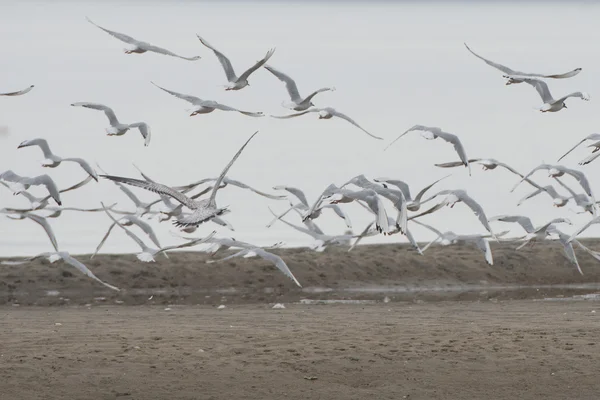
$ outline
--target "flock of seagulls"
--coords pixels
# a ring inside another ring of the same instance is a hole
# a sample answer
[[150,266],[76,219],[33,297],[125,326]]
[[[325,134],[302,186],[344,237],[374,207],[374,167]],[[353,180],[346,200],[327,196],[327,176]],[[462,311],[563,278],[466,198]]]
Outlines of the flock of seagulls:
[[[84,180],[60,190],[50,175],[44,174],[32,177],[23,177],[10,170],[0,173],[0,184],[28,200],[31,206],[25,209],[7,208],[0,209],[9,219],[33,221],[45,230],[53,250],[30,258],[1,263],[19,265],[43,258],[53,262],[61,260],[114,291],[121,289],[99,279],[80,261],[61,249],[48,219],[60,217],[63,211],[105,213],[109,224],[106,232],[91,257],[99,252],[115,228],[124,232],[140,249],[136,256],[141,262],[154,262],[160,254],[167,260],[169,250],[198,246],[211,255],[210,263],[241,257],[259,257],[272,264],[296,285],[301,285],[283,259],[269,250],[279,248],[283,243],[262,247],[225,237],[216,237],[216,230],[201,238],[175,234],[183,242],[173,246],[162,247],[150,221],[155,216],[159,223],[170,220],[184,234],[194,233],[201,224],[212,223],[233,230],[232,226],[224,217],[236,209],[216,202],[220,190],[232,187],[248,191],[273,201],[286,201],[290,204],[285,211],[277,213],[270,208],[273,218],[266,227],[281,223],[312,238],[311,250],[322,251],[332,245],[347,246],[351,252],[365,237],[379,235],[404,235],[415,251],[422,256],[434,242],[445,246],[460,243],[470,243],[482,252],[487,263],[493,265],[491,242],[520,241],[517,250],[541,240],[555,239],[561,244],[568,259],[582,275],[573,244],[600,261],[600,253],[587,248],[577,240],[578,236],[592,225],[600,222],[598,205],[586,175],[581,171],[556,164],[542,164],[523,175],[507,164],[491,158],[469,158],[460,137],[437,127],[414,125],[389,143],[383,150],[387,150],[409,132],[418,132],[427,140],[440,139],[452,145],[458,160],[435,164],[442,169],[465,167],[471,176],[471,165],[480,164],[485,171],[501,167],[519,178],[512,191],[521,184],[530,186],[535,190],[520,200],[519,204],[541,194],[547,194],[556,208],[573,203],[584,213],[591,213],[592,219],[570,236],[559,230],[559,224],[571,224],[568,218],[557,218],[537,227],[527,216],[515,215],[488,216],[482,206],[463,189],[444,189],[429,193],[450,175],[442,177],[424,187],[413,197],[410,186],[402,180],[392,177],[369,178],[361,174],[340,185],[331,183],[312,203],[301,188],[285,185],[274,185],[273,190],[281,194],[271,194],[229,177],[229,172],[253,139],[260,132],[254,132],[241,146],[224,167],[218,177],[202,179],[183,186],[175,186],[157,182],[139,170],[140,178],[125,177],[107,173],[98,165],[94,167],[84,159],[73,157],[63,158],[53,153],[46,139],[36,138],[23,141],[18,148],[38,146],[44,155],[43,168],[56,168],[65,163],[77,163],[86,176]],[[227,80],[224,90],[239,91],[248,86],[251,75],[263,68],[284,84],[290,99],[280,105],[295,113],[270,117],[288,119],[316,112],[319,119],[343,119],[374,139],[383,140],[367,131],[349,116],[331,107],[317,107],[313,102],[317,94],[337,90],[333,87],[321,88],[302,98],[294,79],[267,63],[274,56],[275,48],[268,50],[265,56],[238,76],[228,57],[197,35],[201,44],[213,52],[223,69]],[[489,65],[501,71],[508,85],[524,83],[533,87],[542,99],[541,112],[557,112],[563,109],[568,98],[590,99],[588,93],[576,92],[554,99],[545,80],[572,78],[580,73],[581,67],[562,74],[546,75],[516,71],[478,55],[465,44],[468,51]],[[80,188],[93,181],[111,182],[129,198],[134,208],[127,210],[119,209],[116,204],[89,209],[64,207],[60,195]],[[460,203],[476,217],[486,234],[460,235],[450,231],[443,232],[421,221],[421,217]],[[104,112],[110,125],[106,130],[108,136],[120,136],[132,129],[139,130],[147,147],[150,143],[151,129],[146,122],[122,123],[110,107],[92,102],[75,102],[70,105]],[[248,111],[170,90],[151,82],[157,88],[192,105],[190,116],[210,113],[216,110],[237,112],[250,117],[265,117],[262,112]],[[125,54],[157,53],[189,61],[199,60],[201,56],[183,57],[168,50],[103,27],[87,19],[91,24],[126,44]],[[316,223],[326,209],[344,221],[348,231],[341,235],[326,234]],[[346,203],[356,203],[373,217],[359,234],[354,233],[352,223],[344,208]],[[557,160],[559,162],[585,141],[594,141],[592,154],[579,164],[588,164],[600,155],[600,134],[594,133],[584,138]],[[435,233],[435,239],[422,247],[409,230],[414,224]],[[507,238],[508,231],[496,232],[493,224],[519,224],[524,232],[524,236]],[[561,195],[553,185],[539,185],[532,178],[542,169],[569,195]],[[142,202],[130,188],[152,192],[158,197],[150,203]],[[29,93],[34,85],[19,91],[0,93],[0,96],[20,96]],[[38,186],[48,195],[38,198],[28,191]],[[237,252],[217,260],[216,253],[231,248]],[[564,179],[572,180],[578,187],[576,192]]]

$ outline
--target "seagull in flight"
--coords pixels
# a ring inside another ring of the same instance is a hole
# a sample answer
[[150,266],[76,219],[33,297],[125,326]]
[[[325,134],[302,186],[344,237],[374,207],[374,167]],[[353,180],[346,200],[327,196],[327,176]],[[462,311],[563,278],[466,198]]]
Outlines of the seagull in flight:
[[18,96],[26,94],[34,88],[34,85],[32,85],[22,90],[17,91],[0,93],[0,96]]
[[79,102],[71,104],[71,106],[79,107],[83,107],[96,110],[103,111],[109,120],[110,126],[106,131],[108,136],[123,136],[129,129],[136,128],[139,130],[144,140],[144,145],[148,147],[151,137],[150,127],[144,122],[137,122],[129,124],[120,123],[112,109],[102,104],[86,102]]
[[422,137],[428,140],[433,140],[437,138],[440,138],[445,141],[452,144],[460,159],[462,164],[469,169],[469,175],[471,175],[471,171],[468,158],[460,140],[457,135],[445,132],[440,127],[429,127],[421,125],[414,125],[391,142],[384,150],[384,151],[409,132],[420,131]]
[[98,25],[86,17],[89,22],[100,29],[114,37],[129,45],[123,50],[127,54],[140,54],[148,52],[152,52],[175,57],[190,61],[195,61],[200,59],[200,56],[188,57],[184,57],[176,54],[168,50],[143,41],[139,41],[125,34],[109,30]]
[[103,281],[98,278],[81,262],[71,256],[68,252],[62,251],[53,252],[48,252],[42,253],[38,255],[18,261],[2,261],[0,264],[9,265],[22,265],[38,259],[45,258],[51,263],[61,260],[77,269],[85,275],[95,280],[105,286],[116,291],[120,291],[120,289]]
[[48,222],[46,218],[26,211],[22,212],[10,212],[13,210],[2,209],[0,212],[6,213],[7,218],[15,220],[19,220],[28,219],[38,224],[43,228],[47,235],[55,251],[59,251],[58,244],[54,233],[51,226]]
[[532,170],[515,185],[511,190],[511,192],[515,190],[521,182],[530,176],[537,171],[544,169],[548,171],[548,177],[560,177],[566,174],[571,176],[577,180],[586,193],[590,198],[594,199],[594,197],[588,180],[584,173],[576,170],[559,165],[541,164]]
[[570,97],[579,98],[586,101],[590,101],[590,95],[584,92],[573,92],[558,99],[554,99],[550,92],[548,85],[543,81],[536,79],[523,79],[524,82],[535,88],[544,103],[538,110],[542,112],[557,112],[564,108],[567,108],[565,100]]
[[269,50],[266,54],[264,58],[257,62],[238,77],[235,72],[229,59],[222,53],[209,44],[208,42],[198,35],[197,36],[202,44],[214,52],[214,53],[223,67],[228,83],[225,87],[225,90],[240,90],[249,85],[248,79],[250,75],[265,64],[272,56],[275,50],[274,48]]
[[[574,150],[580,145],[586,141],[589,140],[593,140],[597,142],[593,144],[588,147],[593,147],[595,148],[592,153],[596,153],[600,150],[600,134],[598,133],[592,133],[584,138],[558,159],[557,162],[560,162],[563,158],[569,154]],[[596,154],[594,158],[598,157],[598,154]],[[585,163],[585,164],[589,163],[591,160]],[[579,163],[582,165],[583,161]]]
[[47,167],[54,168],[60,165],[62,161],[70,162],[74,162],[80,165],[83,170],[91,177],[96,181],[98,181],[98,176],[94,169],[90,166],[88,162],[80,158],[63,158],[53,154],[46,140],[42,138],[35,138],[37,139],[27,140],[22,142],[17,148],[22,148],[30,146],[38,146],[42,151],[45,158],[46,162],[42,164],[42,167]]
[[[421,200],[425,193],[430,189],[436,184],[442,180],[450,176],[448,175],[435,181],[431,184],[423,188],[417,195],[413,200],[411,195],[409,186],[404,181],[388,178],[382,177],[373,180],[381,184],[382,184],[385,189],[389,185],[396,186],[404,195],[405,199],[407,203],[406,207],[408,211],[418,211],[421,206]],[[458,162],[457,161],[458,165],[462,165],[462,162]]]
[[281,116],[277,116],[271,115],[271,117],[281,119],[286,119],[301,116],[310,113],[315,112],[319,114],[319,119],[330,119],[334,117],[343,119],[362,130],[363,132],[372,137],[379,140],[383,140],[383,138],[373,135],[363,128],[361,126],[348,116],[330,107],[320,108],[314,107],[299,113],[289,115]]
[[207,260],[206,263],[212,263],[225,261],[229,260],[233,258],[240,257],[248,258],[257,256],[262,258],[274,264],[276,268],[293,281],[298,287],[302,287],[301,285],[292,273],[287,265],[282,258],[272,253],[268,252],[263,249],[258,247],[252,248],[245,248],[231,255],[226,257],[219,260]]
[[[49,204],[49,199],[53,197],[50,194],[42,198],[34,196],[26,191],[21,191],[19,194],[26,198],[30,203],[30,208],[25,210],[19,210],[22,211],[34,211],[42,209],[48,208]],[[85,178],[85,179],[70,187],[65,189],[59,190],[59,193],[63,193],[77,189],[85,185],[91,181],[93,177],[89,176]],[[5,186],[10,189],[11,186],[0,180],[0,184]]]
[[114,181],[137,187],[163,195],[171,197],[193,211],[191,214],[178,217],[174,222],[175,226],[182,227],[197,226],[215,217],[223,214],[227,211],[227,207],[218,207],[216,203],[216,195],[227,172],[253,137],[259,132],[257,131],[247,140],[234,156],[221,173],[215,183],[209,199],[205,199],[198,201],[193,200],[184,194],[172,188],[162,184],[148,181],[116,176],[105,175],[101,175],[101,177]]
[[527,78],[542,78],[563,79],[573,77],[581,72],[582,68],[577,68],[564,74],[545,75],[533,73],[527,73],[513,70],[503,65],[494,62],[483,57],[472,51],[466,43],[464,44],[468,51],[478,58],[482,60],[487,64],[503,72],[504,73],[503,77],[507,79],[506,85],[522,83]]
[[32,178],[26,177],[22,177],[16,174],[12,170],[8,170],[0,174],[0,181],[4,181],[8,183],[9,188],[12,190],[14,195],[18,195],[26,190],[31,186],[38,186],[40,185],[45,186],[50,195],[58,205],[62,205],[58,188],[52,178],[46,174],[37,176]]
[[[130,226],[135,225],[139,227],[150,239],[159,249],[162,247],[154,231],[150,225],[146,222],[135,216],[125,216],[118,221],[124,226]],[[101,241],[98,245],[95,251],[90,258],[94,258],[94,257],[100,250],[109,236],[116,224],[114,221],[109,227],[107,231]],[[168,258],[167,252],[163,254]]]
[[481,205],[468,195],[466,191],[462,190],[442,190],[421,203],[425,203],[439,196],[446,196],[444,200],[428,210],[416,215],[410,217],[409,220],[415,219],[425,215],[430,214],[442,208],[447,205],[453,208],[456,203],[461,202],[468,206],[477,217],[481,223],[494,239],[496,237],[492,230],[487,217]]
[[[115,218],[112,215],[104,205],[103,203],[102,205],[106,213],[115,224],[125,231],[126,234],[139,245],[142,250],[141,253],[136,254],[136,256],[140,261],[145,262],[155,262],[154,257],[163,252],[175,249],[187,247],[191,246],[191,242],[187,242],[179,245],[169,246],[163,248],[155,249],[150,248],[136,235]],[[214,231],[206,237],[197,242],[192,245],[194,245],[202,243],[211,238],[217,233]]]
[[244,111],[218,103],[218,102],[210,100],[203,100],[197,97],[180,93],[166,89],[151,82],[154,86],[180,99],[187,101],[193,105],[190,116],[193,116],[201,114],[207,114],[216,110],[227,111],[234,111],[252,117],[262,117],[265,115],[261,112],[254,112]]
[[313,106],[312,99],[315,96],[320,93],[328,91],[334,91],[336,88],[322,88],[315,91],[303,99],[300,95],[296,83],[292,78],[269,65],[264,65],[265,68],[281,81],[285,83],[291,102],[285,102],[281,105],[295,111],[303,111],[308,109]]

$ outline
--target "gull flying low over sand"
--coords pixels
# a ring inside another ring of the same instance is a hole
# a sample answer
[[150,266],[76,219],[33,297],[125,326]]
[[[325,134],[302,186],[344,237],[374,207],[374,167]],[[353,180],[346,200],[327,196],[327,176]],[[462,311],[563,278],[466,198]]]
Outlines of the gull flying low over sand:
[[37,176],[32,178],[26,177],[22,177],[16,174],[12,170],[8,170],[0,174],[0,181],[4,181],[8,183],[9,188],[14,192],[12,193],[16,195],[26,190],[31,186],[36,186],[43,185],[58,205],[62,205],[59,192],[55,183],[50,176],[46,175],[47,174]]
[[292,273],[287,265],[282,258],[272,253],[268,252],[263,249],[258,247],[252,248],[245,248],[239,251],[232,255],[226,257],[219,260],[207,260],[206,263],[212,263],[224,261],[229,260],[233,258],[240,257],[248,258],[257,256],[262,258],[274,264],[276,268],[293,281],[297,286],[302,287],[301,285]]
[[579,98],[586,101],[590,100],[589,94],[582,92],[573,92],[558,99],[554,99],[551,94],[547,84],[541,80],[533,79],[523,79],[524,82],[535,88],[544,103],[538,110],[542,112],[557,112],[564,108],[567,108],[565,101],[569,97]]
[[[413,200],[411,195],[409,186],[404,181],[381,177],[373,180],[382,184],[385,189],[388,185],[392,185],[397,187],[404,195],[407,204],[406,207],[408,211],[419,211],[421,204],[421,200],[425,193],[432,187],[437,183],[451,175],[448,175],[444,177],[437,180],[431,184],[423,188],[417,195]],[[462,162],[458,162],[458,165],[462,165]]]
[[143,145],[148,146],[151,138],[151,134],[150,127],[144,122],[137,122],[129,124],[120,123],[112,109],[102,104],[85,102],[72,103],[71,106],[79,107],[83,107],[96,110],[103,111],[109,120],[110,126],[106,131],[108,136],[122,136],[130,129],[137,128],[140,132],[145,141]]
[[103,285],[115,291],[119,291],[120,289],[103,281],[98,278],[82,263],[76,259],[71,256],[68,252],[62,251],[58,251],[53,253],[50,252],[42,253],[36,256],[18,261],[4,261],[0,262],[0,264],[9,265],[20,265],[28,263],[37,259],[44,258],[53,263],[61,259],[68,264],[74,267],[88,277],[97,281]]
[[315,107],[299,113],[289,115],[281,116],[277,116],[271,115],[271,117],[281,119],[286,119],[301,116],[308,113],[315,112],[319,114],[319,119],[330,119],[334,117],[343,119],[362,130],[363,132],[372,137],[379,140],[383,140],[383,138],[373,135],[367,131],[352,119],[348,116],[330,107],[320,108]]
[[[150,239],[159,249],[162,248],[158,239],[154,231],[150,225],[146,222],[142,220],[135,216],[125,216],[118,221],[124,226],[130,226],[135,225],[139,227]],[[98,245],[95,251],[90,258],[94,258],[94,256],[98,253],[105,243],[116,224],[115,222],[112,222],[104,236],[101,241]],[[167,252],[163,254],[168,258]]]
[[136,256],[140,261],[145,262],[155,262],[154,257],[161,253],[171,250],[188,247],[205,242],[216,234],[216,231],[214,231],[206,237],[193,244],[189,244],[192,242],[187,242],[179,245],[169,246],[163,248],[155,249],[150,248],[136,235],[117,220],[112,215],[104,205],[103,203],[102,205],[106,213],[115,224],[125,231],[126,234],[139,245],[142,251],[141,253],[136,254]]
[[32,85],[22,90],[17,91],[0,93],[0,96],[18,96],[26,94],[34,88],[34,85]]
[[461,202],[470,208],[485,228],[491,234],[493,238],[496,238],[490,226],[486,215],[482,207],[463,190],[444,190],[437,193],[426,200],[423,203],[427,202],[438,196],[446,196],[443,201],[428,210],[416,215],[410,217],[409,220],[415,219],[425,215],[430,214],[448,205],[452,209],[456,203]]
[[[587,147],[594,147],[593,153],[597,153],[600,149],[600,133],[592,133],[584,138],[558,159],[557,162],[559,162],[566,156],[587,140],[593,140],[597,142]],[[595,156],[589,160],[587,159],[591,157],[589,157],[579,163],[581,165],[587,164],[592,161],[597,157],[600,156],[600,153],[597,154],[592,154]]]
[[523,177],[511,190],[511,192],[515,190],[521,182],[530,176],[537,171],[542,169],[548,170],[548,177],[560,177],[566,174],[571,176],[576,179],[581,186],[584,190],[587,195],[594,199],[590,184],[586,177],[584,173],[576,170],[565,167],[560,165],[540,164]]
[[[293,224],[289,222],[284,219],[280,219],[280,221],[300,232],[304,233],[312,237],[316,241],[309,247],[318,252],[324,251],[326,247],[330,245],[341,244],[346,244],[350,240],[359,236],[355,235],[328,235],[323,233],[320,229],[314,230],[307,227],[303,227]],[[277,215],[269,207],[269,211],[276,217]]]
[[257,131],[250,137],[238,151],[224,169],[215,183],[209,199],[205,199],[198,201],[193,200],[184,194],[168,186],[148,181],[116,176],[100,175],[104,178],[129,185],[139,187],[159,194],[168,196],[173,198],[193,211],[192,214],[179,217],[174,223],[178,227],[198,226],[198,225],[224,213],[228,207],[217,207],[216,200],[216,195],[226,174],[230,168],[253,137],[259,132]]
[[199,56],[189,57],[184,57],[176,54],[168,50],[143,41],[139,41],[125,34],[109,30],[98,25],[86,17],[89,22],[100,29],[114,37],[129,45],[124,51],[127,54],[140,54],[148,52],[152,52],[175,57],[190,61],[195,61],[201,58]]
[[22,142],[17,148],[22,148],[30,146],[38,146],[42,151],[44,155],[45,159],[45,163],[42,164],[43,167],[47,167],[54,168],[60,165],[62,161],[69,162],[74,162],[80,165],[83,170],[91,177],[98,182],[98,176],[94,169],[90,166],[88,162],[80,158],[63,158],[53,154],[46,140],[42,138],[35,138],[37,139],[27,140]]
[[291,102],[284,102],[281,104],[285,107],[295,111],[304,111],[315,105],[311,101],[313,97],[322,92],[330,91],[334,91],[336,88],[322,88],[315,91],[305,98],[302,98],[299,93],[296,83],[292,78],[282,72],[279,71],[273,67],[268,65],[264,65],[265,68],[281,81],[285,83]]
[[207,114],[216,110],[227,111],[234,111],[252,117],[262,117],[265,115],[261,112],[254,112],[244,111],[218,103],[218,102],[210,100],[203,100],[197,97],[180,93],[166,89],[151,82],[154,86],[180,99],[187,101],[193,105],[190,116],[193,116],[201,114]]
[[238,77],[236,74],[230,61],[225,55],[216,49],[198,35],[197,36],[202,44],[214,52],[224,70],[228,83],[225,87],[225,90],[240,90],[249,85],[248,79],[250,75],[265,64],[272,56],[275,50],[274,48],[269,50],[266,54],[264,58],[257,62]]
[[466,43],[464,43],[465,46],[473,55],[482,60],[487,64],[503,72],[504,73],[503,77],[507,79],[506,85],[522,83],[526,78],[538,77],[539,78],[547,78],[560,79],[569,78],[574,76],[581,72],[582,68],[577,68],[564,74],[545,75],[533,73],[526,73],[514,70],[511,69],[505,66],[486,59],[472,51]]
[[[478,234],[470,235],[459,235],[451,231],[442,232],[431,226],[418,221],[413,221],[437,234],[437,236],[422,249],[424,253],[431,245],[439,241],[442,246],[447,246],[457,244],[463,244],[470,243],[475,245],[478,249],[484,253],[485,260],[489,265],[493,265],[493,257],[489,241],[492,236],[490,235],[482,235]],[[499,236],[503,234],[504,233],[497,235]]]
[[384,150],[386,150],[398,140],[409,132],[420,131],[422,137],[428,140],[433,140],[437,138],[440,138],[445,141],[452,144],[460,159],[463,165],[469,169],[469,175],[471,175],[471,170],[467,156],[463,146],[457,135],[445,132],[440,127],[429,127],[421,125],[414,125],[391,142]]
[[58,244],[55,236],[51,227],[46,218],[29,212],[12,212],[9,210],[4,209],[0,211],[9,214],[5,216],[10,219],[17,220],[29,219],[34,222],[40,225],[45,231],[54,249],[58,252]]

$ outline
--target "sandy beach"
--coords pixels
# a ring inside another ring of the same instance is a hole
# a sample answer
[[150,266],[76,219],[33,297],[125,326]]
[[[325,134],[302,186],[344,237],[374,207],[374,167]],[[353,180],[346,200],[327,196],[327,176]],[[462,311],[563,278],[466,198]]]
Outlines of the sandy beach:
[[519,300],[494,302],[445,302],[429,304],[394,303],[371,305],[288,305],[286,309],[275,310],[266,305],[236,305],[220,310],[205,306],[152,306],[32,307],[2,306],[0,388],[7,399],[259,399],[493,399],[596,399],[600,390],[598,357],[600,308],[596,301],[550,302]]
[[[320,254],[304,249],[277,249],[304,287],[298,288],[268,263],[259,259],[236,259],[219,264],[206,264],[207,255],[196,253],[175,253],[152,264],[139,263],[133,256],[78,256],[102,279],[123,289],[115,293],[84,277],[68,266],[43,262],[1,268],[0,391],[9,399],[122,398],[129,399],[400,399],[595,399],[600,388],[598,355],[600,304],[584,295],[600,292],[600,268],[596,261],[583,252],[579,255],[583,276],[564,258],[560,244],[546,242],[516,253],[510,245],[494,246],[495,266],[488,266],[474,248],[467,246],[433,247],[423,257],[399,245],[362,246],[349,253],[343,248],[331,248]],[[285,309],[272,309],[273,303],[285,303]],[[351,304],[326,304],[332,300]]]

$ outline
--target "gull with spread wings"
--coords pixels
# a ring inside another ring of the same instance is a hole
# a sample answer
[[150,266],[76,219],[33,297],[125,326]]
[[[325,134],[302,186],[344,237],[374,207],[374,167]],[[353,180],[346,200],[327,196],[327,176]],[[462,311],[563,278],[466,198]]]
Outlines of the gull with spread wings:
[[308,113],[315,112],[319,114],[319,119],[330,119],[334,117],[340,118],[345,120],[358,128],[368,135],[374,138],[379,140],[383,140],[383,138],[373,135],[363,128],[361,126],[348,116],[330,107],[320,108],[314,107],[299,113],[289,115],[281,116],[277,116],[271,115],[271,117],[281,119],[286,119],[300,116],[304,115]]
[[174,189],[163,184],[130,178],[106,175],[101,175],[101,177],[114,181],[141,188],[161,195],[165,195],[173,198],[193,211],[191,214],[178,217],[174,222],[175,226],[182,227],[197,226],[204,222],[208,221],[216,216],[222,215],[227,209],[227,207],[218,207],[216,203],[216,195],[227,172],[240,155],[249,142],[259,132],[257,131],[250,137],[238,151],[224,169],[218,178],[215,182],[210,198],[197,201],[193,200],[184,194]]
[[315,91],[303,99],[300,95],[296,83],[292,78],[282,72],[279,71],[273,67],[268,65],[264,65],[265,68],[281,81],[285,83],[291,102],[284,102],[281,104],[285,107],[295,111],[303,111],[308,109],[313,106],[312,99],[315,96],[320,93],[328,91],[334,91],[336,88],[322,88]]
[[275,50],[274,48],[269,50],[266,54],[264,58],[257,62],[243,73],[239,76],[237,76],[229,59],[222,53],[212,46],[205,40],[197,34],[198,38],[202,44],[214,52],[220,63],[225,73],[228,83],[225,87],[225,90],[240,90],[247,86],[250,86],[248,80],[249,76],[266,63],[272,56]]
[[58,205],[62,205],[58,189],[51,177],[46,174],[37,176],[32,178],[26,177],[22,177],[16,174],[12,170],[8,170],[0,174],[0,181],[3,181],[7,183],[10,190],[12,190],[14,195],[18,195],[26,190],[31,186],[37,186],[41,185],[45,187],[51,196]]
[[62,161],[70,162],[74,162],[80,165],[83,170],[91,177],[98,182],[98,176],[94,169],[90,166],[88,162],[80,158],[63,158],[53,154],[46,140],[42,138],[35,138],[37,139],[27,140],[22,142],[17,148],[22,148],[30,146],[38,146],[42,151],[45,158],[45,163],[42,164],[42,167],[47,167],[54,168],[60,165]]
[[457,135],[445,132],[440,127],[431,127],[420,125],[414,125],[391,142],[384,150],[386,150],[398,140],[409,132],[417,131],[421,132],[422,137],[428,140],[433,140],[437,138],[440,138],[445,141],[452,144],[460,159],[462,164],[469,169],[469,175],[471,175],[471,171],[468,158],[460,140]]
[[148,52],[152,52],[175,57],[190,61],[195,61],[201,58],[199,56],[189,57],[184,57],[176,54],[166,49],[153,45],[149,43],[137,40],[125,34],[109,30],[98,25],[86,17],[87,21],[110,35],[129,45],[124,51],[127,54],[140,54]]
[[218,103],[218,102],[210,100],[203,100],[197,97],[180,93],[166,89],[151,82],[156,87],[180,99],[187,101],[193,105],[190,116],[193,116],[201,114],[207,114],[217,110],[238,112],[245,115],[253,117],[262,117],[265,115],[261,112],[252,112],[244,111]]
[[567,108],[565,101],[570,97],[579,98],[586,101],[590,101],[590,95],[585,92],[573,92],[558,99],[554,99],[547,84],[543,81],[536,79],[523,79],[523,81],[535,88],[544,103],[538,110],[542,112],[557,112],[564,108]]
[[111,108],[101,104],[86,102],[78,102],[71,104],[71,106],[87,108],[102,111],[104,112],[109,121],[110,125],[106,130],[108,136],[123,136],[129,129],[136,128],[139,130],[144,140],[144,145],[148,147],[151,137],[150,127],[144,122],[137,122],[129,124],[120,123],[114,112]]
[[489,65],[503,72],[504,73],[503,77],[507,79],[506,85],[522,83],[525,78],[530,78],[535,77],[542,78],[563,79],[572,77],[576,75],[581,72],[582,68],[577,68],[573,70],[566,73],[560,74],[546,75],[534,73],[527,73],[513,70],[505,66],[487,59],[479,55],[470,49],[468,45],[464,43],[465,46],[469,52]]

